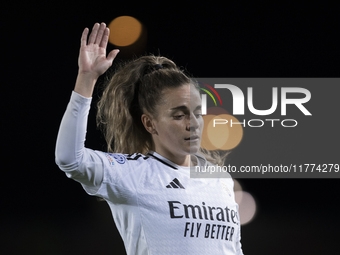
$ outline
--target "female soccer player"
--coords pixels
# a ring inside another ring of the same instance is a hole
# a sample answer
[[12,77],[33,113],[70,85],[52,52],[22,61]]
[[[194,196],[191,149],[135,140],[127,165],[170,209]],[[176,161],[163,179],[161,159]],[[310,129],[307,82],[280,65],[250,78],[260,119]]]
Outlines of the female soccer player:
[[98,104],[97,122],[102,126],[108,146],[108,153],[92,150],[84,147],[88,115],[93,89],[97,80],[111,65],[119,50],[114,50],[106,56],[106,48],[109,34],[109,30],[104,23],[100,24],[96,23],[88,37],[89,29],[85,29],[82,34],[79,58],[79,70],[75,87],[60,126],[56,147],[56,163],[69,177],[79,182],[88,194],[103,198],[109,205],[118,230],[124,242],[128,255],[163,254],[243,254],[240,242],[240,223],[238,215],[238,207],[234,198],[232,178],[217,179],[190,178],[190,166],[202,166],[211,165],[199,151],[203,124],[200,95],[194,84],[172,61],[163,57],[145,56],[130,62],[119,69],[111,78]]

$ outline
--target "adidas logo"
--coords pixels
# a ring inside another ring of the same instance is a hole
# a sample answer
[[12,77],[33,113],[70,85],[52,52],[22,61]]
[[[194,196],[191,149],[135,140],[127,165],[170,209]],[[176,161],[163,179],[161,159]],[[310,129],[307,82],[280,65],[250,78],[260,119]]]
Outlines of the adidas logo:
[[181,184],[177,178],[173,179],[170,183],[170,184],[167,185],[166,188],[178,188],[185,189],[183,185]]

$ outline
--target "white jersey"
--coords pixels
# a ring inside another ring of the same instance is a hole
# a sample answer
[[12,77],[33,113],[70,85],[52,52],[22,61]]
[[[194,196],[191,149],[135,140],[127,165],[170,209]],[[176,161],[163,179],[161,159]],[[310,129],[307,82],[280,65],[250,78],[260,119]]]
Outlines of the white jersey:
[[[151,150],[147,155],[137,154],[132,155],[94,151],[84,147],[87,117],[91,101],[73,92],[59,131],[56,149],[56,161],[59,167],[65,172],[67,176],[81,183],[87,193],[105,199],[110,207],[115,223],[124,243],[128,255],[205,254],[243,254],[240,241],[240,224],[237,204],[234,199],[233,182],[231,178],[217,179],[190,178],[190,168],[177,165]],[[201,154],[195,154],[199,166],[204,166],[209,164]]]

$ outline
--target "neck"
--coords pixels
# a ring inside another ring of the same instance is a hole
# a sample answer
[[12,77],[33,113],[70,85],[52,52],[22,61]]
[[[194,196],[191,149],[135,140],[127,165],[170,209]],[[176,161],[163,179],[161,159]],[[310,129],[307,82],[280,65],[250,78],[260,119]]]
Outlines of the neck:
[[168,152],[167,153],[163,151],[157,150],[155,150],[155,152],[179,166],[188,167],[190,167],[191,159],[191,155],[181,155],[175,154]]

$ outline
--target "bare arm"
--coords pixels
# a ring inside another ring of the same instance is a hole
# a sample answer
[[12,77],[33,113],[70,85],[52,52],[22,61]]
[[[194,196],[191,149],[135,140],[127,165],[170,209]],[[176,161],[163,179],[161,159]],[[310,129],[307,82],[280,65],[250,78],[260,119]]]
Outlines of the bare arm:
[[81,44],[78,62],[79,68],[78,74],[74,91],[83,96],[88,98],[92,97],[93,90],[96,82],[99,76],[101,75],[111,66],[114,59],[120,50],[116,50],[111,51],[106,57],[106,49],[110,32],[105,23],[96,23],[93,28],[89,36],[88,41],[87,40],[89,29],[85,28],[82,34],[81,39]]

